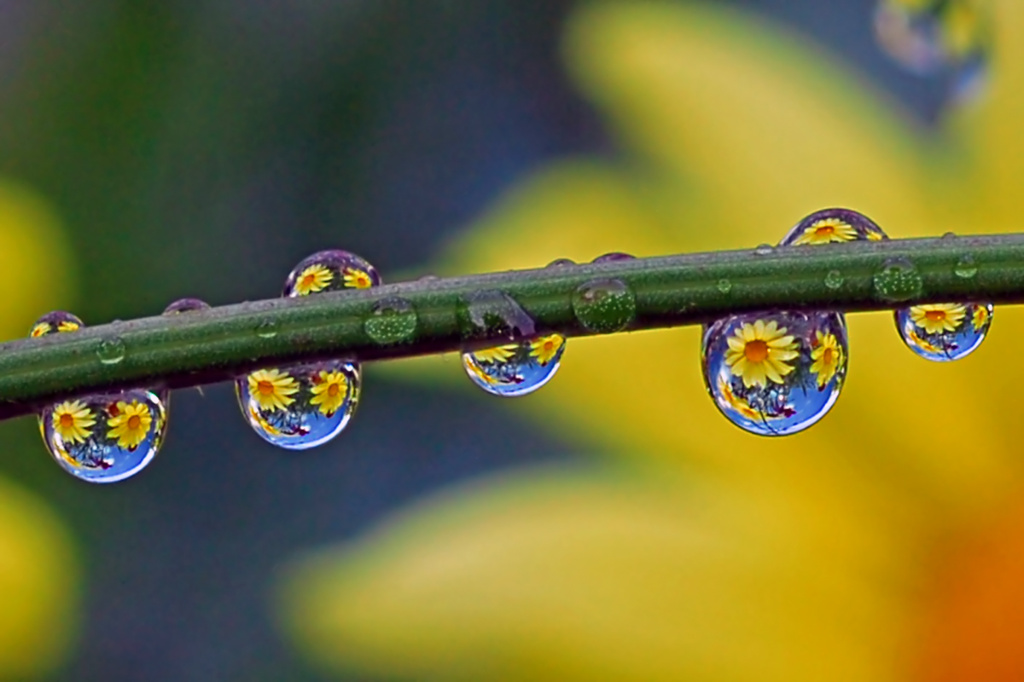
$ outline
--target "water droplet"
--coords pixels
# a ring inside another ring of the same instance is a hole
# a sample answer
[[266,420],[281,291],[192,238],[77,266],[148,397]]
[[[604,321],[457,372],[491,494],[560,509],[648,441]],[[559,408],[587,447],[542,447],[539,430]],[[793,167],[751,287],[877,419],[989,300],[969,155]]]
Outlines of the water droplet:
[[286,280],[283,295],[287,297],[299,297],[321,292],[348,289],[363,289],[379,285],[381,280],[375,268],[361,257],[343,250],[326,250],[314,254],[303,260],[293,269]]
[[956,240],[956,234],[951,231],[947,231],[942,235],[941,240],[946,241]]
[[277,446],[291,450],[308,449],[330,441],[346,427],[357,407],[361,388],[361,371],[358,364],[336,360],[258,370],[236,381],[236,391],[242,411],[250,425],[263,439]]
[[610,252],[593,259],[592,263],[598,264],[596,263],[616,262],[628,260],[635,260],[635,256],[621,252]]
[[762,243],[756,247],[755,252],[756,255],[770,255],[774,251],[774,247],[767,243]]
[[96,349],[96,354],[102,364],[109,365],[117,364],[124,360],[127,352],[126,346],[123,340],[119,337],[103,338]]
[[749,432],[767,436],[786,435],[804,430],[822,418],[835,403],[845,379],[847,369],[848,345],[845,322],[842,314],[827,312],[771,311],[725,317],[705,328],[702,346],[702,368],[706,387],[719,410],[733,423]]
[[397,296],[379,301],[364,322],[364,329],[367,335],[375,342],[382,345],[390,345],[409,342],[414,338],[418,322],[416,311],[410,302]]
[[723,294],[728,294],[732,288],[732,284],[730,280],[726,278],[723,278],[718,280],[716,284],[716,288]]
[[209,309],[210,305],[198,298],[183,298],[175,301],[166,307],[163,313],[164,315],[177,314]]
[[917,305],[895,311],[895,319],[898,331],[905,345],[918,355],[932,361],[952,361],[965,357],[976,349],[983,341],[991,324],[994,308],[990,303],[973,303],[945,303]]
[[905,258],[889,259],[880,271],[873,276],[873,283],[875,295],[882,301],[891,302],[898,302],[905,301],[920,295],[923,287],[922,279],[914,264]]
[[780,242],[779,246],[804,245],[818,245],[862,240],[877,241],[888,239],[884,231],[868,217],[856,211],[840,208],[831,208],[815,212],[807,216],[789,230]]
[[255,328],[255,332],[258,337],[264,339],[272,339],[276,337],[278,333],[278,323],[272,320],[268,319],[259,322]]
[[838,270],[833,269],[827,273],[824,282],[826,287],[832,290],[837,290],[842,287],[844,280],[842,273]]
[[[326,443],[338,435],[348,424],[358,405],[361,386],[361,366],[347,359],[330,359],[319,362],[272,367],[257,370],[235,380],[236,392],[243,415],[255,432],[269,443],[290,450],[304,450]],[[374,267],[362,258],[346,251],[329,250],[319,252],[301,261],[288,275],[284,289],[284,297],[297,297],[344,289],[362,289],[380,285],[381,279]],[[262,324],[256,331],[264,338],[270,338],[278,332]]]
[[54,311],[39,318],[34,324],[30,332],[31,337],[36,338],[56,333],[63,333],[76,331],[84,326],[82,320],[73,314],[63,311]]
[[970,254],[966,254],[959,259],[954,268],[954,272],[957,277],[968,279],[975,277],[978,272],[978,267],[974,258]]
[[559,258],[549,263],[546,267],[551,268],[555,268],[576,265],[575,261],[567,258]]
[[517,337],[531,337],[535,335],[535,323],[528,313],[508,294],[495,290],[483,290],[464,295],[459,304],[457,318],[463,338],[467,340],[489,336],[504,336],[510,339]]
[[558,370],[565,346],[565,338],[558,334],[551,334],[517,341],[509,344],[461,354],[463,365],[470,379],[478,386],[489,393],[505,397],[522,396],[533,392],[548,382]]
[[163,400],[155,392],[139,389],[91,395],[61,402],[44,408],[40,414],[40,426],[45,444],[53,458],[64,470],[78,478],[93,483],[108,483],[123,480],[141,471],[158,452],[166,432],[167,414]]
[[906,70],[918,76],[942,77],[950,86],[950,99],[954,102],[961,102],[978,94],[980,77],[978,73],[987,74],[992,30],[989,9],[986,4],[972,0],[947,0],[940,2],[909,2],[905,0],[879,0],[874,15],[874,31],[877,43],[886,54]]
[[595,333],[613,333],[626,328],[636,317],[636,301],[632,290],[622,281],[615,279],[596,279],[581,285],[573,292],[572,304],[575,315],[584,328]]
[[[137,473],[153,459],[162,444],[167,424],[167,392],[156,392],[144,389],[132,389],[77,397],[44,407],[39,414],[39,423],[45,446],[57,463],[66,471],[80,479],[96,483],[106,483],[120,481]],[[79,318],[62,310],[43,316],[34,324],[31,336],[42,336],[55,333],[76,331],[84,326]],[[125,357],[125,348],[121,338],[103,339],[97,352],[104,364],[115,364]]]

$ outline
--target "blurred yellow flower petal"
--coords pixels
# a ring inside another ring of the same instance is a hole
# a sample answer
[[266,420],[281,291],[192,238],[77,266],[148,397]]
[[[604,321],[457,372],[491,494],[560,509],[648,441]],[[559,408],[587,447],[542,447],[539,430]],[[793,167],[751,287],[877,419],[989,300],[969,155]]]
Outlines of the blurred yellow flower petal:
[[[890,681],[903,626],[898,585],[877,585],[875,560],[891,575],[901,575],[912,548],[894,551],[885,538],[853,538],[872,546],[851,563],[846,552],[832,553],[837,538],[812,531],[801,511],[766,495],[744,495],[711,484],[679,487],[622,478],[550,474],[544,477],[505,480],[476,491],[452,494],[412,510],[378,535],[344,553],[321,555],[299,565],[288,581],[289,626],[314,656],[326,663],[367,670],[388,670],[407,679],[543,680],[613,680]],[[794,640],[806,646],[797,658],[791,654]]]
[[[1019,376],[1004,367],[1024,329],[1024,314],[1010,307],[999,312],[992,337],[970,358],[945,366],[922,361],[900,345],[891,314],[850,315],[851,371],[843,395],[824,422],[797,436],[767,440],[744,433],[722,419],[703,389],[698,356],[700,330],[693,328],[570,341],[558,378],[533,398],[505,407],[529,414],[539,428],[570,432],[610,457],[621,457],[663,484],[619,485],[544,477],[492,485],[477,495],[454,495],[392,524],[340,555],[317,561],[290,584],[293,629],[319,660],[422,679],[945,680],[935,669],[920,671],[935,642],[955,639],[956,627],[927,639],[939,613],[957,607],[938,575],[973,546],[968,539],[986,527],[1023,484],[1016,421],[1005,411],[1019,396]],[[451,250],[445,266],[459,272],[538,266],[562,256],[584,261],[611,250],[639,255],[745,247],[777,240],[806,213],[835,204],[863,210],[896,237],[1020,229],[1016,184],[1024,173],[1020,125],[1024,96],[1024,5],[996,1],[999,58],[1020,57],[1013,65],[996,64],[998,97],[957,117],[948,133],[926,135],[820,49],[733,9],[689,3],[605,2],[585,6],[570,23],[566,52],[572,71],[635,157],[627,168],[590,160],[558,162],[517,187]],[[460,381],[454,365],[445,359],[395,364],[407,378]],[[922,448],[920,436],[941,428],[944,448]],[[933,586],[936,609],[926,608],[920,586]]]
[[0,610],[0,679],[21,679],[51,671],[61,663],[69,647],[78,599],[77,589],[78,563],[70,548],[70,539],[57,518],[43,503],[6,482],[0,481],[0,590],[3,606]]
[[58,219],[44,199],[26,188],[0,180],[0,288],[5,294],[0,300],[0,338],[12,338],[26,335],[34,320],[49,310],[69,302],[72,266],[65,238],[61,232]]

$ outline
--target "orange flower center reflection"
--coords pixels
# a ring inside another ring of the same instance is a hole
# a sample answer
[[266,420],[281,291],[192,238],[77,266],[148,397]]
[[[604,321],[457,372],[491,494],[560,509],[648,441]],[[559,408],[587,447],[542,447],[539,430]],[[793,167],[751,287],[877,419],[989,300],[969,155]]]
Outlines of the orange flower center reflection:
[[337,383],[333,383],[328,388],[327,392],[330,397],[336,397],[340,392],[340,388]]
[[941,310],[928,310],[925,314],[926,319],[930,321],[937,322],[943,321],[947,316],[945,311]]
[[311,289],[316,281],[316,277],[312,274],[308,274],[300,281],[300,287],[306,289]]
[[815,231],[815,235],[822,238],[831,237],[835,232],[835,225],[824,225],[819,227]]
[[273,395],[274,391],[274,386],[272,382],[268,381],[260,381],[258,384],[258,390],[261,395],[268,396]]
[[832,365],[834,358],[834,350],[831,348],[826,348],[822,354],[822,363],[825,365]]
[[67,429],[71,428],[74,424],[74,418],[70,413],[65,413],[60,416],[60,425],[63,429]]
[[766,342],[762,340],[754,340],[746,343],[744,350],[744,354],[748,362],[755,363],[761,363],[768,357],[768,346]]
[[127,425],[128,429],[133,431],[139,429],[141,422],[141,418],[137,415],[132,415],[128,420]]

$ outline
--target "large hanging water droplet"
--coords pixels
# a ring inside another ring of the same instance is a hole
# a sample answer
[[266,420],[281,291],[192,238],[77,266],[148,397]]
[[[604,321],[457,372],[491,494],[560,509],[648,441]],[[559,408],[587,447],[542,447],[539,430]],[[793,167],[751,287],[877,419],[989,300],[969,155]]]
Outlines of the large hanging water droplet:
[[336,436],[346,427],[358,404],[361,386],[361,371],[357,363],[338,361],[323,362],[257,370],[236,381],[236,390],[242,411],[252,428],[265,440],[277,446],[292,450],[308,449],[327,442]]
[[392,297],[378,302],[364,322],[364,331],[372,340],[381,345],[391,345],[410,342],[414,338],[418,323],[418,318],[414,306],[408,301],[398,297]]
[[44,441],[53,458],[64,470],[80,479],[95,483],[108,483],[123,480],[141,471],[156,456],[165,435],[167,422],[165,404],[155,392],[139,389],[111,393],[95,394],[64,401],[44,408],[40,415],[40,425]]
[[974,351],[983,341],[991,324],[994,308],[990,303],[972,303],[945,303],[917,305],[895,311],[895,319],[898,331],[905,345],[918,355],[929,360],[942,362],[960,359]]
[[702,368],[706,387],[718,408],[731,422],[752,433],[769,436],[793,434],[807,428],[822,418],[836,401],[845,378],[847,367],[848,345],[845,323],[841,314],[829,312],[776,311],[726,317],[705,328],[702,347]]
[[[327,442],[336,436],[346,427],[357,407],[361,388],[361,366],[347,359],[332,359],[320,362],[271,367],[258,370],[236,380],[236,392],[244,417],[258,435],[274,445],[291,450],[304,450]],[[362,289],[381,284],[380,276],[372,265],[355,254],[339,250],[320,251],[301,261],[287,276],[283,296],[296,297],[344,289]],[[276,326],[257,325],[255,332],[263,338],[273,338],[277,333]]]
[[595,333],[613,333],[626,328],[636,317],[636,303],[634,294],[627,284],[618,279],[597,279],[580,285],[572,294],[572,307],[577,318],[583,327]]
[[[83,396],[48,405],[40,411],[39,421],[44,443],[53,458],[64,470],[78,478],[92,483],[107,483],[119,481],[138,473],[153,459],[162,444],[167,426],[166,400],[155,392],[143,389],[132,389]],[[33,327],[31,335],[37,336],[76,331],[83,326],[82,321],[70,313],[54,312],[40,318]],[[114,347],[108,357],[123,356],[123,349]]]
[[548,382],[558,370],[565,347],[565,338],[558,334],[550,334],[482,350],[462,353],[462,362],[469,378],[478,386],[489,393],[505,397],[522,396],[533,392]]
[[876,39],[882,50],[907,71],[923,77],[942,77],[948,85],[950,100],[957,104],[978,96],[987,77],[991,39],[991,19],[985,1],[975,0],[879,0],[874,15],[874,28]]

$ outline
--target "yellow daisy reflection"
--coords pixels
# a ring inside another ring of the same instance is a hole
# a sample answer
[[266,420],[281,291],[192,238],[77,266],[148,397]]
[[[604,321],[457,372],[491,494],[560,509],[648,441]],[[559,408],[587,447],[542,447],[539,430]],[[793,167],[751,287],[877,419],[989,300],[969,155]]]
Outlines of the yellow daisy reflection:
[[134,450],[144,441],[148,434],[153,420],[151,413],[147,405],[134,399],[130,404],[120,400],[109,410],[112,416],[106,423],[110,429],[107,435],[109,439],[116,440],[119,447],[130,450]]
[[59,323],[58,328],[58,332],[61,333],[76,331],[80,328],[79,324],[75,322],[66,320]]
[[765,387],[769,381],[778,384],[784,383],[784,377],[793,371],[793,366],[787,363],[799,355],[794,337],[786,334],[787,328],[779,328],[776,321],[757,319],[754,324],[743,322],[727,340],[728,346],[725,357],[726,363],[732,373],[741,377],[745,387],[759,386]]
[[52,427],[64,442],[83,443],[91,436],[91,427],[96,424],[92,411],[80,399],[68,402],[62,402],[54,408],[52,419]]
[[552,360],[562,347],[565,341],[561,335],[557,334],[550,335],[536,338],[531,341],[530,346],[530,356],[534,358],[540,365],[545,366]]
[[474,351],[471,353],[478,362],[487,363],[502,363],[507,361],[515,354],[519,347],[517,344],[511,344]]
[[332,417],[344,403],[348,392],[348,380],[342,372],[336,371],[320,371],[312,389],[313,396],[310,401],[311,405],[317,406],[321,413],[328,417]]
[[472,354],[463,354],[461,358],[464,368],[470,373],[485,383],[490,385],[494,385],[503,382],[500,378],[492,376],[483,370],[479,364],[474,360]]
[[972,317],[972,324],[975,331],[980,331],[985,327],[989,320],[990,315],[986,305],[980,304],[975,307]]
[[836,218],[827,218],[815,222],[806,228],[803,232],[793,243],[795,245],[835,243],[855,240],[858,236],[856,230],[846,222]]
[[749,420],[760,421],[767,419],[766,415],[754,409],[746,399],[735,395],[732,389],[730,382],[723,376],[718,376],[718,388],[726,406],[731,408],[736,411]]
[[257,403],[261,409],[267,411],[284,410],[296,400],[292,396],[299,391],[298,383],[292,376],[276,368],[270,369],[258,370],[250,374],[247,379],[250,395]]
[[912,306],[909,311],[909,316],[916,326],[924,329],[926,334],[937,334],[956,331],[960,326],[966,314],[965,305],[952,303],[941,303]]
[[52,327],[49,323],[43,322],[35,325],[31,331],[30,336],[36,338],[41,337],[47,334],[51,331]]
[[343,280],[346,288],[353,288],[362,289],[369,288],[374,284],[368,272],[356,268],[348,267],[343,271]]
[[816,342],[811,352],[812,363],[809,370],[816,375],[819,388],[824,387],[833,377],[842,361],[842,350],[835,335],[828,333],[824,334],[820,331],[816,331]]
[[334,274],[328,268],[321,264],[313,264],[302,271],[296,280],[295,287],[295,292],[300,296],[304,296],[321,291],[328,287],[334,278]]

